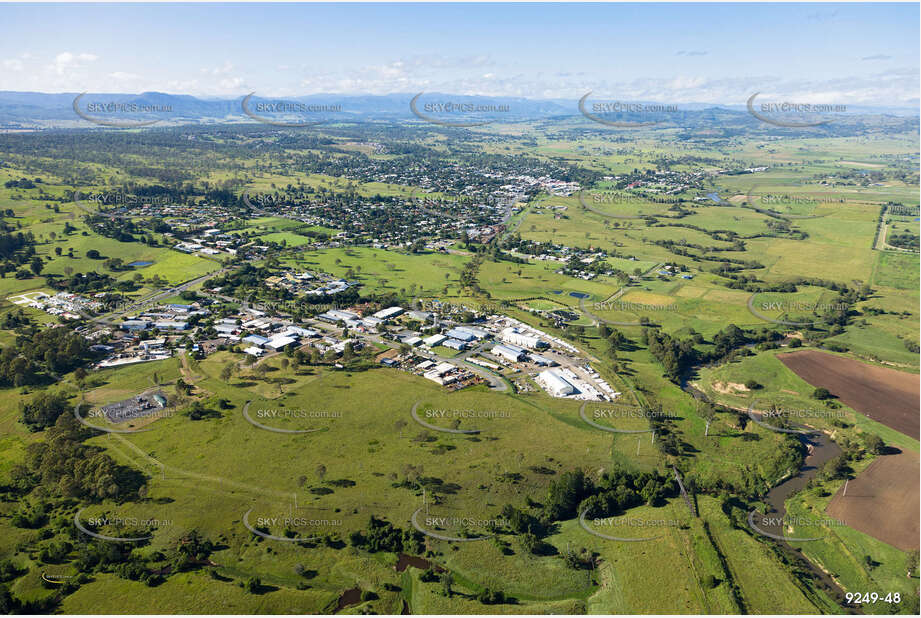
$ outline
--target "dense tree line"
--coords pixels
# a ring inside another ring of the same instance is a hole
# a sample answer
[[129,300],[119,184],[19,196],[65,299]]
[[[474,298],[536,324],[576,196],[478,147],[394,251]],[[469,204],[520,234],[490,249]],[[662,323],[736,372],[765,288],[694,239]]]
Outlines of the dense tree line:
[[373,553],[382,551],[395,553],[404,552],[412,554],[420,554],[424,548],[422,534],[415,530],[402,530],[384,519],[377,518],[371,515],[366,530],[352,531],[348,538],[351,545]]
[[65,328],[48,328],[41,330],[35,327],[29,327],[25,332],[17,336],[15,344],[0,350],[0,386],[19,386],[36,384],[48,381],[53,375],[66,373],[89,361],[92,357],[87,340],[80,335]]
[[52,427],[48,429],[44,440],[27,445],[25,461],[14,466],[10,472],[11,486],[23,493],[38,489],[38,493],[50,496],[75,498],[93,501],[109,499],[121,502],[137,498],[146,481],[144,475],[134,469],[118,464],[100,448],[86,445],[81,442],[87,437],[87,428],[69,414],[61,414]]

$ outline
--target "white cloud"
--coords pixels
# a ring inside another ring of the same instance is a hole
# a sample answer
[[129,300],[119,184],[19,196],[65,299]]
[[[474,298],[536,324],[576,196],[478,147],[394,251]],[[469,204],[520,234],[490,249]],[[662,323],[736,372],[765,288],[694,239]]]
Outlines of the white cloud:
[[70,52],[62,52],[57,55],[49,68],[59,76],[63,76],[73,71],[84,67],[98,59],[97,55],[86,53],[74,54]]
[[131,73],[116,71],[107,75],[111,78],[120,81],[135,81],[141,79],[139,75]]

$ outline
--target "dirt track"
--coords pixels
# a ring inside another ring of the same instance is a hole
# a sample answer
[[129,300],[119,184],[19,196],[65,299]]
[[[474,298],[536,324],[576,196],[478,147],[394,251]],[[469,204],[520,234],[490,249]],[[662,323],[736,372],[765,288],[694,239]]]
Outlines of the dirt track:
[[829,503],[825,513],[851,527],[905,551],[919,548],[919,455],[905,450],[902,454],[878,457],[869,467],[848,483],[846,496],[843,485]]
[[812,350],[806,350],[777,355],[778,359],[805,381],[816,387],[824,387],[845,404],[872,419],[915,439],[919,437],[919,376],[886,368],[869,365],[852,359]]

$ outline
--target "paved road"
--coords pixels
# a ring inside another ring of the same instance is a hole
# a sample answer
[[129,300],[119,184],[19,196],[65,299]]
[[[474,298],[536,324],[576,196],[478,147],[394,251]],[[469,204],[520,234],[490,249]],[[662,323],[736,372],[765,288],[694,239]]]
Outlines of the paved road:
[[233,267],[224,267],[218,271],[209,273],[200,277],[185,282],[177,286],[159,290],[150,294],[146,297],[135,302],[122,309],[93,318],[87,315],[83,316],[94,323],[105,325],[110,325],[114,319],[137,310],[147,305],[153,304],[159,300],[179,293],[209,279],[221,275]]

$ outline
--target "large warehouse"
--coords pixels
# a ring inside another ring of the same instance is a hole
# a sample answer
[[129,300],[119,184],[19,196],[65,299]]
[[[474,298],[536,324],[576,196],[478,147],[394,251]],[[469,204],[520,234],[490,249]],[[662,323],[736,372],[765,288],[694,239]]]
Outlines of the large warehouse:
[[538,373],[537,380],[551,395],[557,397],[563,397],[572,394],[576,391],[575,387],[562,376],[551,368]]
[[508,327],[501,331],[500,337],[504,342],[530,349],[543,349],[549,347],[548,343],[535,336],[529,335],[522,332],[518,329],[513,327]]

